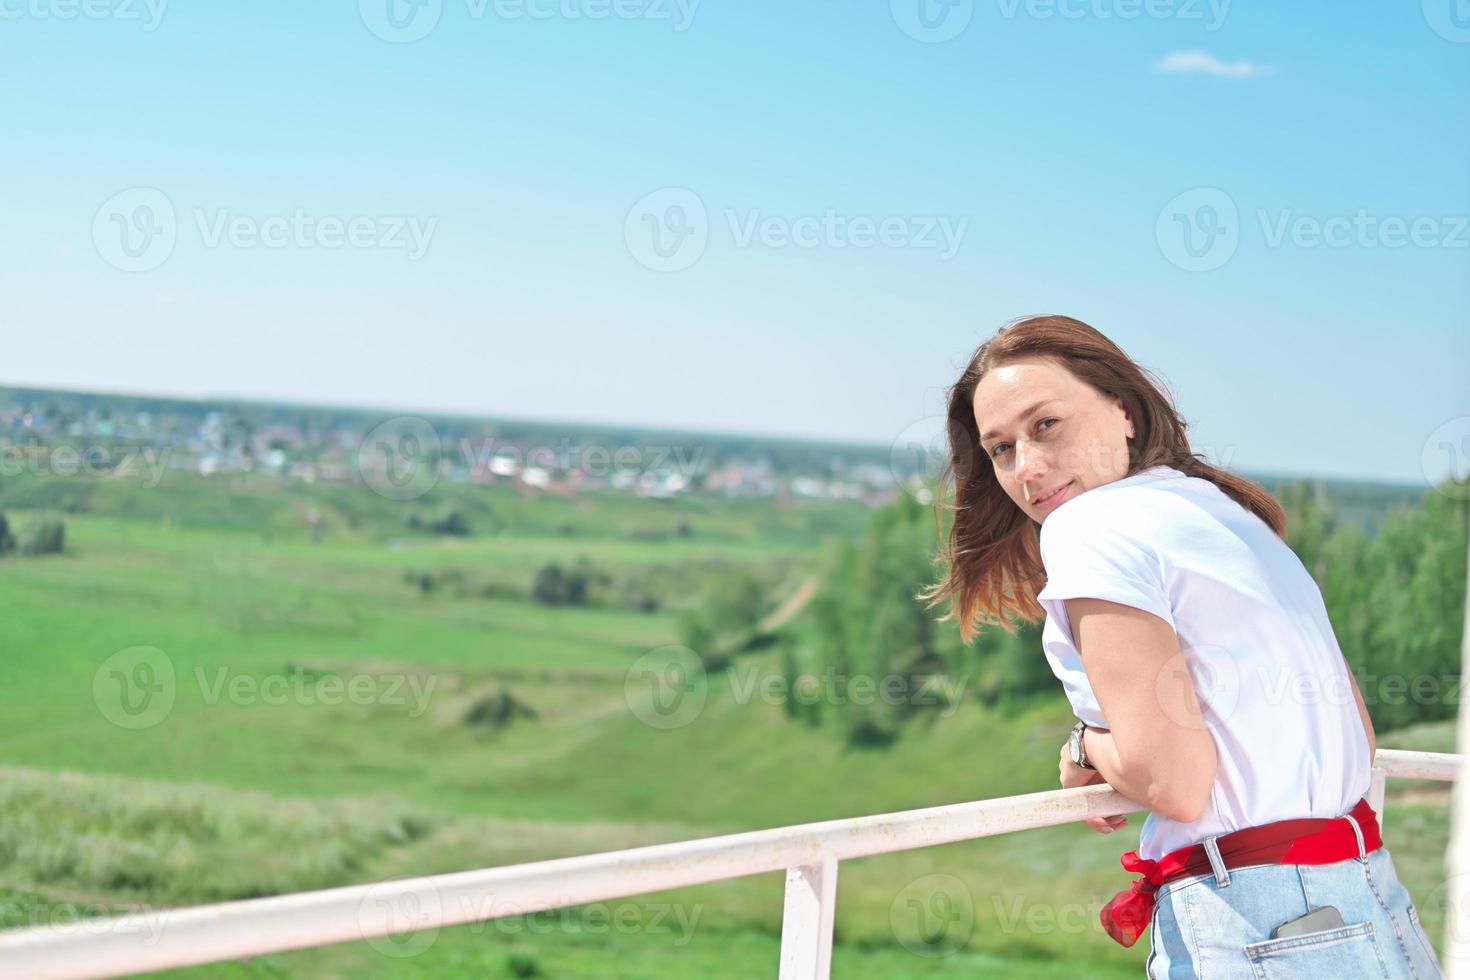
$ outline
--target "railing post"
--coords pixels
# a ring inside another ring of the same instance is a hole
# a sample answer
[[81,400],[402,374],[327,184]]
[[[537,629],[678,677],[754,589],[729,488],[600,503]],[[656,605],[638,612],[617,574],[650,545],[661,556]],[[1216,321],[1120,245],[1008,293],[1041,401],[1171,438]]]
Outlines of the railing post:
[[1371,780],[1367,796],[1370,805],[1376,813],[1381,831],[1385,822],[1384,808],[1387,774],[1385,769],[1375,765],[1371,772]]
[[782,927],[781,958],[779,980],[829,980],[830,972],[838,860],[828,853],[816,864],[787,869]]

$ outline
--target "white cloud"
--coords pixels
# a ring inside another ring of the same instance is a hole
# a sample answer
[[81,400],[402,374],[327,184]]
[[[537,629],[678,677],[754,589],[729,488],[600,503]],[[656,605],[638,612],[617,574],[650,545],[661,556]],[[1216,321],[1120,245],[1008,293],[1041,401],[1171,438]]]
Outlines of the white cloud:
[[1154,71],[1177,74],[1202,74],[1233,78],[1251,78],[1273,73],[1273,67],[1260,65],[1247,59],[1226,62],[1203,50],[1196,50],[1171,52],[1154,64]]

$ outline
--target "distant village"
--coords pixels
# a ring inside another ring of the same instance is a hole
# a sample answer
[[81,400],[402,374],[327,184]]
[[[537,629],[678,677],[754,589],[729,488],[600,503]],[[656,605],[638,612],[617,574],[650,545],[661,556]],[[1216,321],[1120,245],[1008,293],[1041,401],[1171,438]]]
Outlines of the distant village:
[[459,483],[514,486],[525,492],[565,495],[600,490],[655,498],[699,493],[758,497],[850,499],[874,507],[890,501],[905,483],[922,496],[922,461],[890,448],[688,433],[578,432],[569,425],[465,419],[443,420],[365,411],[248,403],[217,404],[34,389],[0,389],[0,478],[26,473],[59,476],[136,476],[160,480],[167,472],[272,477],[282,480],[347,484],[397,478],[406,472]]

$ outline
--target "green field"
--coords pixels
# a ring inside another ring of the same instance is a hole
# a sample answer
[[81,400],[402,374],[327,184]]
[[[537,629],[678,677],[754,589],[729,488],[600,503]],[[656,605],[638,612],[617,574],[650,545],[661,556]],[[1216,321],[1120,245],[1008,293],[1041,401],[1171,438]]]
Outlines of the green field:
[[[1056,754],[1072,718],[1062,694],[989,710],[970,697],[954,712],[922,719],[884,751],[849,749],[833,730],[790,721],[779,705],[738,697],[727,676],[711,677],[707,707],[688,725],[667,731],[642,723],[626,697],[625,673],[647,651],[679,641],[676,604],[655,611],[547,606],[523,599],[422,593],[405,579],[406,570],[471,569],[488,579],[524,580],[540,562],[584,556],[610,569],[693,569],[713,561],[760,570],[772,584],[772,606],[809,574],[822,535],[864,526],[862,512],[831,504],[677,503],[610,498],[532,505],[492,494],[497,530],[454,538],[407,534],[323,495],[326,531],[315,542],[303,527],[301,497],[262,489],[232,505],[209,486],[189,491],[215,508],[181,509],[188,495],[120,494],[106,513],[67,513],[65,554],[0,560],[0,746],[0,924],[21,925],[156,905],[191,904],[533,860],[1055,788]],[[896,979],[945,975],[1139,977],[1147,944],[1123,951],[1100,932],[1097,908],[1128,880],[1117,855],[1137,843],[1138,814],[1125,831],[1103,837],[1080,824],[843,863],[839,876],[834,976]],[[576,909],[179,971],[177,975],[260,977],[773,977],[779,948],[783,877],[769,874]],[[1384,835],[1411,892],[1427,897],[1442,876],[1449,796],[1441,787],[1392,785]],[[920,939],[909,898],[947,889],[962,913],[936,946]],[[173,702],[133,716],[112,685],[144,658]],[[466,721],[475,706],[504,695],[535,713],[501,725]],[[1453,732],[1443,722],[1396,736],[1415,747],[1450,750]],[[780,668],[768,649],[741,655],[735,669],[745,680]],[[662,528],[688,519],[693,534],[658,538],[629,530]],[[1439,943],[1443,909],[1424,903],[1426,926]],[[813,626],[800,615],[783,628],[798,638]],[[36,515],[12,504],[6,512],[14,526]]]

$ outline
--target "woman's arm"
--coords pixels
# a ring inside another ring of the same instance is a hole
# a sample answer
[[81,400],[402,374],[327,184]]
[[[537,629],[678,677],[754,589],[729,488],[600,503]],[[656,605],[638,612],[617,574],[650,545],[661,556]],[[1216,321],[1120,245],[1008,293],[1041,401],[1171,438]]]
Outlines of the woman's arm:
[[1075,644],[1099,707],[1111,728],[1106,732],[1087,731],[1084,747],[1090,763],[1123,795],[1170,819],[1188,823],[1198,819],[1206,808],[1217,771],[1215,744],[1204,722],[1194,685],[1172,626],[1160,617],[1131,606],[1095,598],[1066,599],[1065,604]]
[[1349,666],[1348,673],[1362,722],[1370,748],[1370,762],[1376,761],[1376,736],[1372,722],[1354,675]]

